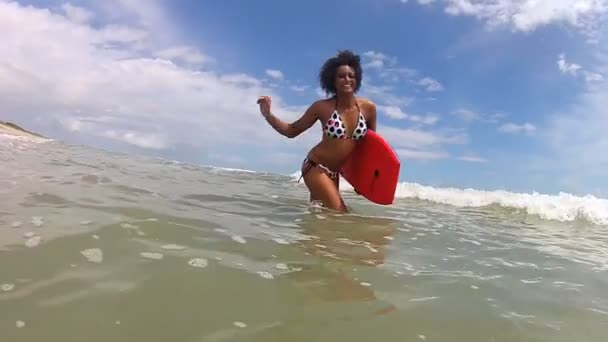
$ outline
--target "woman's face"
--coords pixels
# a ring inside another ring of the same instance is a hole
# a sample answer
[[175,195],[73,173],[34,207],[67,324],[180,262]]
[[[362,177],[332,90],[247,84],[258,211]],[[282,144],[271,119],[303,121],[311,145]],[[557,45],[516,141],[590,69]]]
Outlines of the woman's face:
[[351,93],[355,91],[356,85],[355,70],[351,67],[347,65],[342,65],[337,69],[335,82],[335,86],[337,93]]

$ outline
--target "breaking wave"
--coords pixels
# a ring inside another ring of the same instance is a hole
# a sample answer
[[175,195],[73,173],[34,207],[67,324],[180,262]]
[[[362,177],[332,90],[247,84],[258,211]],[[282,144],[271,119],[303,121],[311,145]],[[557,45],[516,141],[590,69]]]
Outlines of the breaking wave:
[[[403,182],[398,184],[395,197],[399,199],[416,199],[460,207],[485,207],[494,205],[521,210],[531,215],[536,215],[542,219],[565,222],[583,219],[597,225],[608,225],[608,199],[598,198],[592,195],[578,196],[566,193],[560,193],[556,195],[552,195],[537,193],[517,193],[501,190],[488,191],[482,190],[434,187],[413,183]],[[341,192],[353,191],[353,187],[341,178]],[[300,175],[299,171],[292,174],[291,177],[297,180]]]

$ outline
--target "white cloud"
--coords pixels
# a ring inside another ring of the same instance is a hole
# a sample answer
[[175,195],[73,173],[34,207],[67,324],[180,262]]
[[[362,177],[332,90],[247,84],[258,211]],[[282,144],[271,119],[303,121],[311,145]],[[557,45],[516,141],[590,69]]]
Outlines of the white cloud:
[[464,121],[473,121],[479,118],[480,118],[480,114],[477,113],[473,111],[466,109],[459,109],[453,112],[453,114],[459,118]]
[[498,123],[501,119],[506,117],[507,115],[503,113],[483,114],[477,112],[469,109],[461,108],[452,112],[453,115],[466,122],[471,122],[478,121],[488,123]]
[[390,57],[382,53],[374,51],[367,51],[362,54],[363,63],[363,67],[381,69],[385,67],[391,66],[395,64],[397,60],[393,57]]
[[[570,183],[570,191],[591,192],[597,192],[600,188],[605,195],[608,188],[608,183],[605,176],[608,170],[608,142],[606,131],[608,124],[608,82],[602,80],[588,86],[577,98],[573,103],[559,112],[554,113],[550,116],[541,136],[547,148],[544,156],[546,169],[558,174],[557,180]],[[603,74],[608,73],[608,55],[599,54],[599,64],[595,67]],[[602,53],[607,52],[604,46]]]
[[176,38],[177,34],[169,19],[167,18],[163,0],[106,0],[102,1],[87,2],[92,7],[91,9],[98,13],[109,21],[116,22],[129,22],[132,26],[140,28],[152,33],[155,39],[166,44],[170,41]]
[[271,69],[267,69],[266,72],[267,75],[275,79],[276,79],[280,80],[284,78],[284,74],[279,70]]
[[80,7],[74,6],[69,3],[64,3],[61,7],[64,11],[66,15],[71,21],[80,23],[84,23],[89,22],[93,17],[94,19],[94,14],[90,11],[86,9]]
[[[421,5],[427,5],[432,3],[436,1],[437,0],[416,0],[417,3]],[[408,0],[400,0],[401,3],[408,3]]]
[[436,114],[430,113],[431,114],[423,115],[410,115],[408,119],[412,121],[413,122],[419,123],[427,125],[433,125],[437,123],[439,119],[439,118]]
[[534,125],[527,122],[523,124],[508,123],[501,125],[498,129],[500,132],[514,134],[522,133],[524,134],[531,135],[535,133],[536,129]]
[[[468,143],[468,136],[462,133],[452,134],[438,130],[404,129],[382,125],[378,125],[378,131],[393,147],[398,155],[403,159],[426,160],[434,160],[448,158],[449,154],[442,149],[449,145],[460,145]],[[412,117],[403,112],[398,108],[394,107],[382,108],[389,111],[387,113],[392,111],[392,115],[402,119],[404,115],[412,121]]]
[[304,156],[298,153],[290,153],[270,151],[270,152],[260,156],[260,159],[267,163],[274,165],[282,166],[287,165],[296,165],[303,160]]
[[424,77],[426,78],[423,78],[418,81],[418,85],[425,87],[426,90],[430,92],[434,92],[441,91],[444,89],[443,85],[436,80],[429,77]]
[[575,63],[568,63],[566,60],[565,54],[561,53],[558,57],[557,65],[560,71],[565,74],[569,74],[573,76],[581,75],[587,83],[598,82],[602,81],[604,78],[602,74],[596,72],[592,72],[587,70],[580,65]]
[[413,101],[412,97],[402,95],[404,90],[403,85],[411,85],[415,87],[421,87],[428,92],[438,92],[444,89],[443,85],[436,80],[430,77],[421,77],[417,80],[419,71],[399,65],[397,58],[381,52],[371,50],[362,53],[363,67],[369,68],[368,78],[364,79],[361,94],[367,97],[373,98],[376,103],[384,108],[388,116],[395,119],[409,119],[416,122],[426,124],[434,124],[438,119],[437,115],[431,114],[426,116],[414,115],[408,115],[402,111],[399,107],[405,107]]
[[315,94],[320,98],[325,98],[327,97],[327,93],[326,95],[325,93],[320,87],[316,87],[315,90]]
[[441,151],[425,151],[405,149],[398,149],[395,151],[399,157],[404,159],[427,160],[435,160],[448,158],[449,154],[445,152]]
[[[172,42],[166,46],[157,41],[155,31],[147,28],[164,22],[153,2],[120,0],[116,2],[142,13],[137,21],[139,28],[121,22],[92,26],[77,13],[88,13],[85,9],[69,7],[70,15],[11,2],[0,2],[0,31],[3,37],[0,52],[0,101],[3,111],[9,111],[21,121],[54,120],[66,129],[66,134],[82,134],[107,138],[145,148],[160,149],[175,144],[186,143],[198,146],[212,145],[229,147],[245,144],[249,148],[262,148],[281,144],[282,148],[297,150],[306,148],[318,139],[316,132],[307,132],[296,141],[284,138],[273,131],[260,115],[255,101],[260,94],[273,95],[273,111],[284,120],[293,120],[302,113],[303,108],[288,106],[260,80],[245,74],[222,74],[209,70],[194,69],[174,63],[170,57],[197,63],[207,61],[208,57],[192,48]],[[101,122],[98,117],[110,118]]]
[[602,74],[591,72],[584,71],[585,79],[586,82],[599,82],[604,80],[604,78]]
[[202,64],[209,63],[215,61],[210,57],[205,55],[196,49],[190,46],[175,46],[169,48],[158,51],[155,55],[162,58],[172,60],[181,60],[187,63],[194,64]]
[[408,118],[408,115],[402,111],[399,107],[395,106],[378,106],[377,111],[382,111],[387,116],[393,119],[404,119]]
[[296,92],[303,92],[307,90],[310,87],[306,85],[293,85],[289,87],[291,88],[290,89]]
[[385,85],[380,85],[380,86],[373,84],[368,81],[362,86],[361,91],[362,96],[373,98],[378,105],[389,106],[397,106],[404,107],[410,104],[413,100],[411,97],[401,96],[394,94],[395,90],[393,86]]
[[378,127],[378,131],[391,145],[399,148],[418,149],[436,149],[446,145],[460,145],[468,143],[468,136],[462,133],[452,134],[437,130],[433,131],[429,131],[417,129],[402,129],[394,127],[379,125]]
[[432,125],[436,123],[439,119],[437,115],[433,114],[423,115],[411,115],[404,112],[400,107],[396,106],[387,106],[379,105],[377,107],[377,111],[384,114],[392,119],[401,120],[406,119],[410,121],[422,124],[428,125]]
[[363,68],[368,68],[377,75],[379,76],[382,81],[390,82],[394,83],[409,79],[417,75],[419,71],[406,67],[400,66],[396,57],[371,50],[373,51],[367,51],[362,54],[363,64]]
[[552,24],[565,24],[589,36],[593,39],[606,16],[608,9],[608,0],[514,0],[510,1],[500,0],[442,0],[445,6],[445,11],[451,15],[463,15],[475,17],[486,22],[488,26],[493,27],[500,25],[506,25],[517,31],[530,32],[540,27]]
[[581,66],[577,64],[572,63],[572,64],[567,63],[565,59],[565,55],[561,53],[558,57],[557,66],[558,64],[559,70],[563,73],[568,73],[572,75],[576,75],[577,73],[581,68]]
[[119,130],[109,130],[103,132],[103,136],[116,140],[123,141],[132,145],[143,148],[152,149],[164,149],[169,146],[166,139],[163,135],[152,134],[148,133],[138,132]]
[[[151,124],[146,124],[145,131],[139,131],[130,129],[133,125],[126,120],[107,115],[95,117],[83,117],[76,115],[58,118],[60,125],[70,132],[75,133],[84,134],[88,136],[103,137],[122,142],[146,149],[167,149],[171,144],[166,134],[159,125]],[[105,112],[112,112],[109,109]]]
[[472,155],[465,155],[463,156],[457,157],[456,159],[463,161],[479,163],[486,163],[488,160],[484,158]]

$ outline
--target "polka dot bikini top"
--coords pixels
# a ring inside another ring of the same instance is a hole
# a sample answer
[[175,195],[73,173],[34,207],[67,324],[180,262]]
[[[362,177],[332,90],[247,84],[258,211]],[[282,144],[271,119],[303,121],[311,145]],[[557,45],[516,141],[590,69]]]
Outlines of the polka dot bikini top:
[[336,101],[336,107],[334,111],[326,123],[324,128],[326,136],[338,139],[352,139],[357,140],[362,139],[365,135],[367,131],[367,126],[365,118],[362,114],[357,103],[356,104],[359,110],[359,114],[357,126],[350,137],[346,135],[346,129],[340,115],[337,110],[337,99]]

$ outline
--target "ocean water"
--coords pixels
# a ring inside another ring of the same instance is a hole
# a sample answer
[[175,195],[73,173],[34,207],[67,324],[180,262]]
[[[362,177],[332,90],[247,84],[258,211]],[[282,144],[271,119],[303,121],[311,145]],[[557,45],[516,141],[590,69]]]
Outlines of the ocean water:
[[345,186],[343,192],[352,213],[341,216],[308,204],[306,188],[296,182],[298,175],[281,175],[189,165],[165,160],[110,153],[84,147],[0,135],[0,330],[4,341],[375,341],[604,341],[608,333],[608,201],[592,197],[556,196],[436,188],[406,183],[400,185],[396,204],[382,207],[364,201]]

